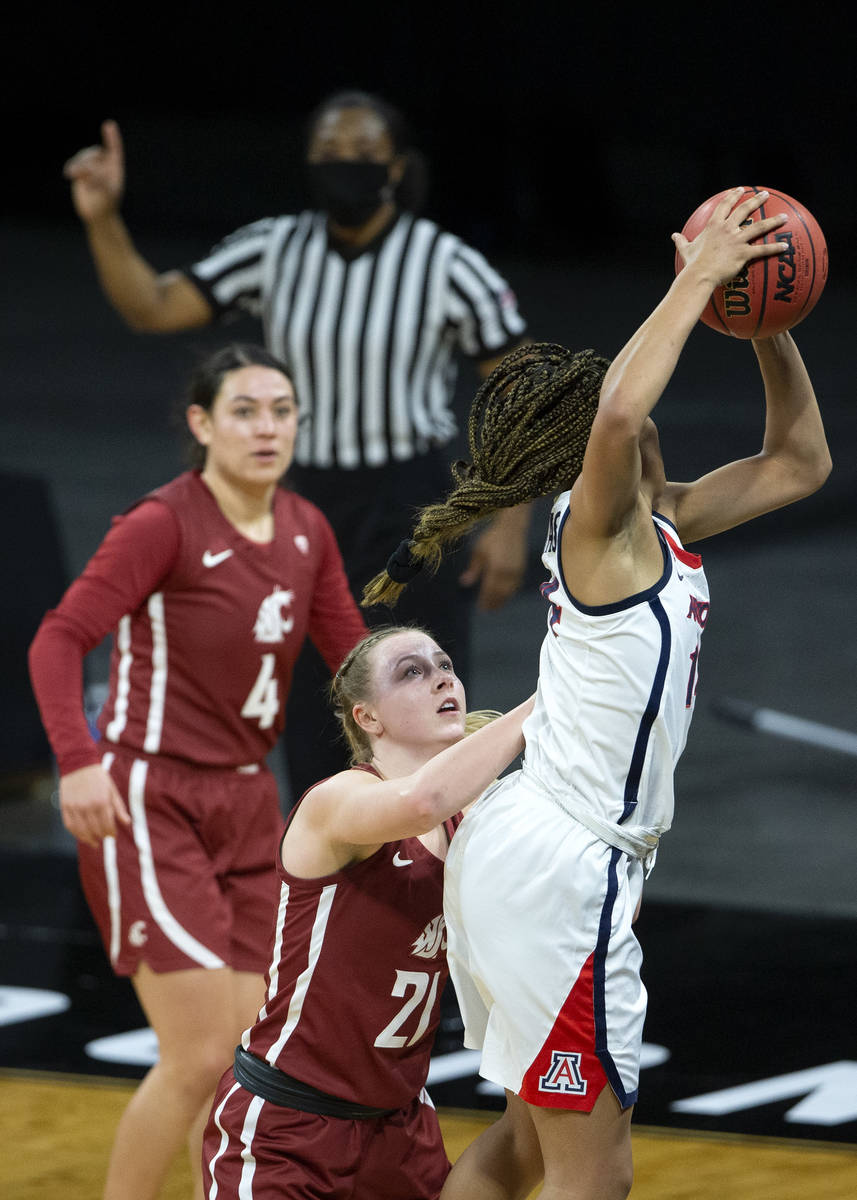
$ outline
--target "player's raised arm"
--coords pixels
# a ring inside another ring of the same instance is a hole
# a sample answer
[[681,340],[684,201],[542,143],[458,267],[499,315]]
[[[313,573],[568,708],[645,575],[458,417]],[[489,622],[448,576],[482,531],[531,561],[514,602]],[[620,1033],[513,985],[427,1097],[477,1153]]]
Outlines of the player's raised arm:
[[124,152],[120,130],[115,121],[105,121],[101,128],[103,142],[80,151],[65,163],[64,175],[70,181],[73,204],[84,226],[101,285],[111,304],[132,328],[148,332],[170,332],[206,325],[213,315],[207,300],[189,279],[177,270],[159,274],[139,253],[119,212],[125,184]]
[[759,454],[726,464],[690,484],[669,484],[666,492],[680,536],[687,542],[702,539],[807,496],[819,488],[831,472],[831,458],[814,389],[799,350],[788,331],[752,342],[764,383],[766,414],[763,442]]
[[593,536],[610,537],[619,532],[637,508],[642,469],[640,443],[643,427],[671,377],[687,339],[717,285],[737,274],[748,260],[777,253],[786,247],[778,243],[750,245],[750,240],[777,228],[785,218],[779,214],[748,226],[742,222],[768,198],[764,191],[735,205],[744,188],[736,188],[725,194],[699,236],[691,243],[678,232],[672,237],[686,264],[663,299],[617,355],[606,373],[575,496],[575,519],[579,528]]

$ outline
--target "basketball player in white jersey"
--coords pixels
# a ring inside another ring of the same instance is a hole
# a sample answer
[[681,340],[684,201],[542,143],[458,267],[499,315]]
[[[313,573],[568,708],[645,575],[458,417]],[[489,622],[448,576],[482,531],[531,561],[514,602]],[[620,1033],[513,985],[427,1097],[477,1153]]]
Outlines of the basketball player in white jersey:
[[630,1116],[636,1097],[646,993],[640,977],[641,952],[632,928],[646,870],[673,815],[673,770],[685,743],[695,698],[700,639],[709,615],[709,593],[700,557],[684,547],[800,498],[822,486],[831,460],[811,381],[789,333],[753,342],[765,389],[766,421],[761,452],[713,471],[692,483],[668,483],[651,415],[715,286],[736,276],[748,261],[779,253],[785,244],[754,241],[779,227],[782,215],[744,226],[767,192],[739,204],[741,187],[727,194],[695,241],[672,235],[685,264],[666,295],[610,365],[587,350],[575,355],[557,346],[532,346],[509,355],[478,392],[470,418],[471,463],[456,466],[457,486],[445,501],[422,511],[411,542],[402,545],[366,594],[391,601],[413,572],[495,508],[556,493],[543,560],[551,576],[542,590],[550,605],[534,712],[526,723],[524,767],[505,778],[474,806],[457,833],[447,861],[445,896],[450,966],[465,1023],[465,1045],[482,1049],[481,1073],[507,1091],[507,1112],[457,1162],[442,1191],[443,1200],[525,1197],[543,1176],[542,1199],[623,1200],[632,1185]]

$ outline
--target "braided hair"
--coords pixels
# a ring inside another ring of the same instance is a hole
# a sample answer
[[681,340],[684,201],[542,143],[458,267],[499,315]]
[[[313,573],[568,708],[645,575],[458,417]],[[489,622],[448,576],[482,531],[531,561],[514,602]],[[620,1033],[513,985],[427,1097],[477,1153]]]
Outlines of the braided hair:
[[499,511],[570,487],[579,475],[608,361],[591,350],[573,352],[553,343],[525,344],[504,357],[479,388],[471,408],[468,430],[470,462],[456,462],[451,469],[455,485],[444,500],[421,508],[411,539],[394,553],[386,567],[364,587],[362,606],[394,605],[407,581],[425,564],[436,570],[446,543],[457,541],[479,522]]

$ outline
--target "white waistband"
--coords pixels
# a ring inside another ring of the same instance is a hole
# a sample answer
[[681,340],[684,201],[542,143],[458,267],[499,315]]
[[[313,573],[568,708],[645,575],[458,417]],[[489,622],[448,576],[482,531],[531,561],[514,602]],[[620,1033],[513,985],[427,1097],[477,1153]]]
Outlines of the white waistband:
[[643,861],[648,875],[653,866],[660,835],[642,825],[626,826],[605,820],[565,793],[561,795],[525,773],[522,773],[522,780],[556,805],[602,840],[635,858]]

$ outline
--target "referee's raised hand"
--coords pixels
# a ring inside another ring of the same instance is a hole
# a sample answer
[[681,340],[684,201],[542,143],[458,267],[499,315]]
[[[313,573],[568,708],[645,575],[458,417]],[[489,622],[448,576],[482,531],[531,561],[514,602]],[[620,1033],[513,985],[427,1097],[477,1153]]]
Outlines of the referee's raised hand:
[[66,162],[63,173],[71,183],[72,200],[79,217],[86,223],[117,210],[121,202],[125,181],[124,153],[121,134],[117,122],[107,119],[101,126],[102,144],[83,148]]

